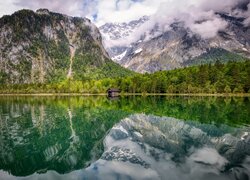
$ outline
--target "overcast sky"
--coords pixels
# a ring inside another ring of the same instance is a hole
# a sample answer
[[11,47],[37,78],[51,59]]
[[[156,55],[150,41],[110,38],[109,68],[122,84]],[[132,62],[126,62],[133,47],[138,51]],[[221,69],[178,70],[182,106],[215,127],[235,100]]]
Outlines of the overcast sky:
[[[191,24],[193,29],[198,32],[200,24],[194,24],[193,22],[200,20],[209,20],[210,23],[202,24],[202,26],[206,25],[206,28],[211,28],[215,25],[225,27],[225,22],[222,22],[220,18],[216,16],[215,11],[226,11],[231,13],[233,8],[237,3],[250,0],[0,0],[0,16],[7,14],[11,14],[16,11],[24,8],[29,9],[36,10],[40,8],[46,8],[52,11],[63,13],[68,15],[86,17],[92,20],[95,24],[99,26],[107,22],[127,22],[133,20],[138,19],[144,15],[153,15],[156,21],[160,21],[168,24],[177,18],[183,20],[187,25]],[[245,12],[236,12],[239,14],[244,14],[244,16],[249,17],[250,13],[249,9]]]
[[88,17],[98,25],[103,24],[107,22],[127,22],[131,20],[137,19],[145,15],[151,15],[155,13],[161,4],[163,2],[170,1],[168,0],[109,0],[1,0],[0,5],[0,16],[8,14],[8,15],[20,9],[30,9],[35,10],[41,8],[47,8],[52,11],[58,12],[73,16],[77,16]]

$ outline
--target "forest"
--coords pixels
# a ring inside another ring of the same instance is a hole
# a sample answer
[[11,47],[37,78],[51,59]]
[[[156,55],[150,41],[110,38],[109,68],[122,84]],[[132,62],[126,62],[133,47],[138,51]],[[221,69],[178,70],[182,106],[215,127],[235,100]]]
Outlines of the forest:
[[4,94],[9,93],[88,93],[93,94],[106,93],[108,88],[117,88],[121,90],[121,93],[140,93],[145,94],[152,93],[189,94],[205,93],[210,94],[221,93],[225,94],[234,93],[250,93],[250,61],[246,60],[241,62],[235,62],[231,61],[225,64],[221,63],[217,60],[214,64],[210,64],[188,67],[167,71],[161,71],[151,74],[135,74],[123,77],[115,78],[93,79],[88,77],[82,77],[82,80],[65,79],[60,82],[53,82],[45,84],[28,84],[2,85],[0,88],[0,93]]

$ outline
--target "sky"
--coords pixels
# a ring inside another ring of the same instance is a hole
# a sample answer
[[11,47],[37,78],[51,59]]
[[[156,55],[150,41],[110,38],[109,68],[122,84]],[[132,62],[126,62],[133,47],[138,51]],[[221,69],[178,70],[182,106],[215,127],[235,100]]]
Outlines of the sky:
[[110,22],[128,22],[132,20],[138,19],[145,15],[151,16],[161,12],[161,14],[169,15],[177,12],[183,12],[184,9],[198,9],[198,13],[202,11],[216,10],[231,7],[235,4],[242,1],[250,1],[248,0],[1,0],[0,5],[0,16],[12,14],[14,12],[23,8],[28,9],[36,10],[40,8],[46,8],[52,11],[63,13],[68,15],[75,16],[86,17],[92,20],[95,24],[99,26],[105,23]]
[[[250,23],[250,0],[1,0],[0,5],[0,16],[7,14],[11,14],[16,11],[24,8],[29,9],[36,10],[40,8],[46,8],[52,11],[74,16],[87,17],[98,26],[111,22],[127,22],[138,19],[145,15],[150,16],[150,20],[136,32],[134,36],[141,35],[142,31],[149,31],[155,26],[156,22],[160,28],[165,32],[173,22],[179,21],[184,23],[184,26],[188,28],[195,33],[199,34],[204,38],[210,38],[216,35],[221,30],[225,29],[227,26],[227,22],[220,17],[216,12],[222,12],[231,15],[245,18],[244,24],[249,27]],[[246,8],[239,8],[243,3]],[[133,40],[137,38],[132,37]]]
[[0,16],[9,15],[18,10],[23,9],[29,9],[36,10],[40,8],[46,8],[52,11],[63,13],[68,15],[75,16],[86,17],[90,19],[99,26],[107,22],[126,22],[137,19],[145,15],[151,15],[156,13],[162,3],[163,3],[169,0],[153,0],[155,1],[149,0],[1,0],[0,5]]

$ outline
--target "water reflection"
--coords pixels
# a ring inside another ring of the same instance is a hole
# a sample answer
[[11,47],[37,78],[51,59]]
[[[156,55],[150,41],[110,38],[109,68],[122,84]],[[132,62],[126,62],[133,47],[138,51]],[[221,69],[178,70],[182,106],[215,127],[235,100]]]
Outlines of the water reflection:
[[33,99],[15,98],[1,101],[0,110],[0,160],[0,168],[16,176],[26,176],[38,172],[45,172],[48,170],[54,170],[60,173],[66,173],[76,169],[84,168],[101,155],[103,148],[102,141],[108,131],[114,124],[127,115],[119,110],[115,111],[104,109],[106,108],[92,106],[90,100],[85,103],[84,99],[65,98],[61,99],[37,99],[37,101]]
[[13,179],[24,176],[28,179],[40,178],[45,179],[94,179],[165,179],[166,175],[171,179],[204,179],[208,178],[229,179],[242,179],[249,177],[250,151],[250,132],[249,128],[250,120],[250,104],[248,98],[226,98],[204,97],[193,98],[181,97],[125,97],[113,101],[103,97],[32,97],[28,98],[16,97],[0,97],[0,170],[0,177],[4,179],[8,178]]
[[[112,128],[110,132],[106,137],[104,142],[105,146],[105,151],[100,159],[92,165],[89,169],[98,169],[100,176],[96,175],[97,180],[103,177],[110,179],[116,179],[114,177],[126,177],[125,179],[208,179],[214,178],[217,179],[249,179],[250,175],[250,127],[238,128],[233,128],[225,125],[221,129],[213,125],[196,123],[189,121],[184,121],[173,118],[150,116],[143,114],[137,114],[128,117]],[[112,171],[107,171],[107,167],[112,167]],[[138,172],[145,170],[146,173],[138,174]],[[124,174],[124,169],[129,172]]]

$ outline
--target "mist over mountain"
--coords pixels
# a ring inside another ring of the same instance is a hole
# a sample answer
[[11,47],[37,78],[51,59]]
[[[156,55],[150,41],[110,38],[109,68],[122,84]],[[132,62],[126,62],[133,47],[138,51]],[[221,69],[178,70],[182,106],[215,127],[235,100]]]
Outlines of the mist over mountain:
[[[99,28],[101,33],[102,33],[104,41],[103,40],[104,45],[112,58],[115,61],[119,61],[122,57],[121,52],[125,55],[124,52],[127,48],[128,44],[127,45],[128,41],[131,42],[135,40],[132,36],[145,22],[149,20],[149,16],[143,16],[143,17],[137,20],[132,21],[128,23],[108,23],[104,25]],[[121,41],[125,40],[124,41],[124,42]]]
[[[195,3],[191,1],[169,2],[163,3],[157,13],[145,19],[142,18],[130,23],[112,24],[108,23],[99,28],[103,36],[105,47],[112,59],[125,67],[138,72],[154,72],[160,70],[167,70],[186,66],[213,62],[217,60],[225,62],[231,60],[240,60],[250,57],[250,33],[249,29],[250,15],[250,5],[249,0],[230,1],[222,2],[208,1],[202,1]],[[135,21],[137,25],[132,27],[131,23]],[[125,32],[129,29],[129,33]]]

